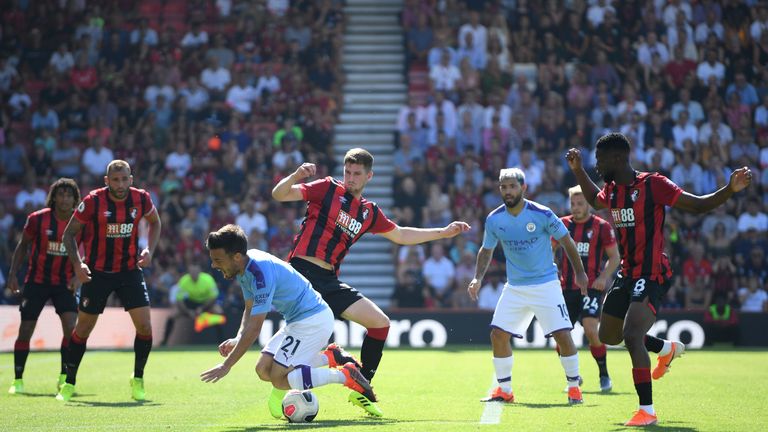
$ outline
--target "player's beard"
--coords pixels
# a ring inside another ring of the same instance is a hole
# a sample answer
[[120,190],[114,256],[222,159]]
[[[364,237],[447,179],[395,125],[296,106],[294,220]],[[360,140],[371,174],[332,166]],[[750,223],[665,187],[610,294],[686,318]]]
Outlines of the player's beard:
[[510,198],[504,197],[503,200],[506,207],[511,209],[518,205],[520,201],[522,198],[522,194],[521,194],[516,197],[514,196],[508,197]]
[[121,193],[119,190],[109,187],[109,191],[112,196],[118,199],[124,199],[126,195],[127,189],[123,189]]

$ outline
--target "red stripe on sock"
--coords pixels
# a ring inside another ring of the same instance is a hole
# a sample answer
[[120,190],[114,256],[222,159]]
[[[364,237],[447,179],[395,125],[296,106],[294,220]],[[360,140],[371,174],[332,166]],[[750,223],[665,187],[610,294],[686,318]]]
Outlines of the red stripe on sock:
[[16,340],[14,346],[14,350],[17,351],[29,351],[30,347],[30,342],[28,341],[22,341]]
[[61,341],[61,347],[63,348],[67,348],[69,345],[69,338],[63,337]]
[[86,338],[82,338],[77,335],[75,331],[73,331],[71,335],[70,340],[72,343],[81,344],[81,345],[86,343],[87,339],[87,336]]
[[597,347],[591,346],[590,345],[590,350],[593,357],[596,358],[600,358],[606,356],[607,350],[607,348],[605,344],[603,344]]
[[151,333],[147,335],[142,335],[137,333],[136,336],[137,339],[148,341],[152,341],[153,338]]
[[632,370],[633,376],[633,380],[635,384],[640,384],[648,382],[651,382],[651,377],[650,368],[633,368]]
[[367,328],[367,336],[380,341],[386,341],[387,337],[390,328],[388,325],[387,327],[377,328]]

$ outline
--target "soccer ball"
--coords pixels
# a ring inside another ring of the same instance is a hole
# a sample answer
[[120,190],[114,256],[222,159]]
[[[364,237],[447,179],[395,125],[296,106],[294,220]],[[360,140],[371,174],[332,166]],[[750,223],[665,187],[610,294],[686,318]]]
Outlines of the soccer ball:
[[290,390],[283,399],[282,404],[283,413],[290,423],[299,423],[310,422],[314,420],[319,410],[319,405],[317,397],[309,390],[302,391],[296,390]]

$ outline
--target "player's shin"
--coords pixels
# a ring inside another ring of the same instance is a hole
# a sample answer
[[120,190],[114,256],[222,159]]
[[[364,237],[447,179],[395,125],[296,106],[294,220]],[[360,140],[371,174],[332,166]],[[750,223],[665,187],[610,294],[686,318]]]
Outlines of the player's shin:
[[361,360],[363,367],[361,371],[364,377],[370,381],[375,375],[383,354],[383,349],[388,335],[389,327],[383,327],[381,328],[368,328],[367,332],[362,344],[361,351]]
[[634,384],[638,395],[640,408],[650,414],[655,415],[652,398],[652,388],[650,368],[633,368],[632,372]]
[[21,341],[17,339],[14,345],[14,365],[15,379],[22,379],[23,374],[25,367],[26,362],[30,351],[30,345],[29,341]]
[[137,333],[134,342],[135,363],[134,370],[134,378],[143,378],[144,369],[150,352],[151,351],[153,338],[151,333],[147,335],[141,335]]
[[324,368],[314,368],[304,365],[297,367],[286,376],[289,384],[292,389],[301,390],[309,389],[333,383],[342,384],[346,381],[346,377],[341,370]]
[[67,375],[66,382],[72,385],[76,385],[76,378],[79,366],[86,350],[87,338],[80,338],[73,330],[70,340],[68,350],[66,357],[66,373]]

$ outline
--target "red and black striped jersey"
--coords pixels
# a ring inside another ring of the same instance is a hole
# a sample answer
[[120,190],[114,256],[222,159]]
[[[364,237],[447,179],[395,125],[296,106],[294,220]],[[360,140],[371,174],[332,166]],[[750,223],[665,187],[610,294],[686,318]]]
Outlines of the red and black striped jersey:
[[668,261],[663,253],[664,249],[664,238],[665,206],[674,206],[683,190],[666,177],[657,173],[637,172],[634,181],[628,185],[618,185],[614,182],[608,183],[598,194],[597,198],[609,208],[616,230],[622,262],[622,276],[629,278],[648,278],[659,283],[664,283],[668,278],[669,270]]
[[144,190],[130,187],[126,198],[121,201],[115,201],[109,195],[108,188],[104,187],[93,191],[83,199],[72,216],[84,225],[85,261],[92,270],[107,272],[122,272],[136,269],[138,258],[140,252],[138,244],[138,223],[143,217],[156,211],[149,193]]
[[377,233],[389,232],[397,226],[379,209],[375,203],[362,198],[358,198],[347,192],[342,183],[330,177],[302,184],[300,188],[304,199],[308,204],[306,215],[294,240],[293,247],[288,259],[298,255],[315,257],[332,265],[338,273],[342,261],[352,245],[366,232]]
[[68,259],[67,252],[63,242],[63,234],[68,222],[67,220],[60,220],[56,218],[56,212],[50,208],[45,208],[28,215],[22,234],[30,241],[31,246],[25,283],[30,283],[56,285],[64,285],[73,277],[73,268]]
[[[608,222],[598,216],[592,215],[585,221],[580,223],[574,222],[572,214],[561,218],[573,239],[589,280],[588,285],[591,288],[595,280],[602,271],[607,248],[616,244],[616,239],[612,228]],[[562,287],[566,290],[580,290],[574,283],[574,272],[566,253],[562,253],[560,257],[560,278]]]

